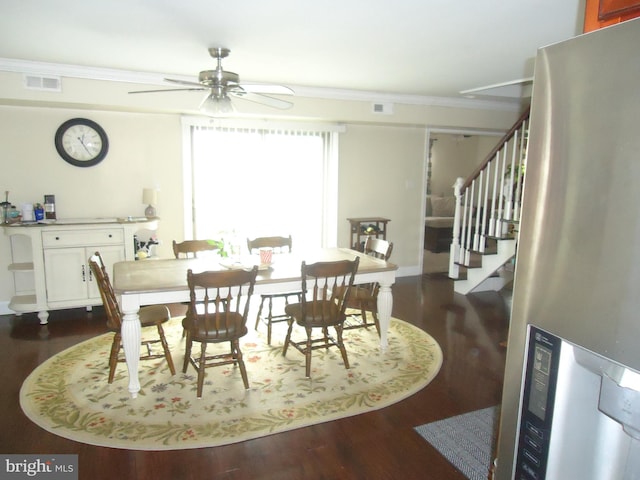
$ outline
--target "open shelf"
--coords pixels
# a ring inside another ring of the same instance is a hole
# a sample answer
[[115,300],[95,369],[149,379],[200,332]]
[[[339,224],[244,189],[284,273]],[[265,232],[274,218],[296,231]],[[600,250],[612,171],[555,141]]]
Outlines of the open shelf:
[[25,295],[17,295],[11,298],[11,300],[9,303],[9,308],[16,312],[23,313],[36,311],[38,307],[37,303],[37,299],[35,294],[27,294]]
[[32,271],[34,270],[34,266],[32,262],[23,262],[19,263],[13,263],[8,266],[8,270],[14,272],[27,272]]

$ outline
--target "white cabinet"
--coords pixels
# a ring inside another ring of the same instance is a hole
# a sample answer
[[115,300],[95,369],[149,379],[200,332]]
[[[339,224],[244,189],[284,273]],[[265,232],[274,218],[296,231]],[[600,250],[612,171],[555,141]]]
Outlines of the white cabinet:
[[112,272],[114,262],[126,260],[135,260],[134,235],[141,230],[148,231],[157,229],[157,219],[149,220],[113,220],[111,221],[72,220],[58,221],[52,224],[33,224],[5,226],[5,233],[11,237],[12,255],[12,263],[9,268],[14,274],[16,295],[10,300],[9,307],[18,313],[29,312],[37,312],[42,324],[47,323],[48,310],[98,305],[102,303],[99,291],[89,267],[88,258],[98,250],[105,261],[108,272]]
[[66,308],[71,303],[76,303],[80,306],[87,305],[87,300],[101,301],[100,294],[87,261],[94,252],[98,250],[105,261],[107,272],[111,272],[114,263],[125,260],[124,245],[117,245],[101,246],[97,245],[86,248],[79,247],[65,248],[49,248],[44,250],[45,277],[47,288],[47,304],[55,306],[56,302],[65,302]]

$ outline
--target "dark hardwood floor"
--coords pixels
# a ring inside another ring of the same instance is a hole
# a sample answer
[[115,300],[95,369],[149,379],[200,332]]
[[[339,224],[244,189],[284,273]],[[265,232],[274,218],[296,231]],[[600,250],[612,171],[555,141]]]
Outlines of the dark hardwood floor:
[[156,452],[134,451],[96,447],[71,441],[44,431],[25,417],[19,405],[19,392],[22,382],[36,366],[52,355],[87,338],[106,332],[101,306],[90,312],[80,309],[51,312],[49,326],[40,326],[36,315],[0,316],[0,347],[4,360],[0,375],[1,394],[0,399],[0,453],[39,454],[79,454],[79,478],[84,479],[306,479],[412,479],[461,480],[465,478],[413,430],[415,426],[500,403],[506,349],[500,345],[507,337],[509,306],[508,293],[487,292],[465,296],[454,294],[451,280],[440,276],[398,278],[393,288],[394,300],[393,315],[425,330],[437,340],[443,350],[444,362],[438,375],[426,388],[401,402],[374,412],[227,446],[203,449]]

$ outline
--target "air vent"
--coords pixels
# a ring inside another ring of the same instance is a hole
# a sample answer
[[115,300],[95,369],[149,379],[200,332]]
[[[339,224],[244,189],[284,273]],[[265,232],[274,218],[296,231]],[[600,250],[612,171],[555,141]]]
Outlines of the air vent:
[[56,76],[48,76],[28,75],[24,74],[24,85],[26,89],[50,91],[61,92],[61,78]]
[[393,114],[393,104],[391,103],[373,103],[372,106],[372,112],[375,114],[380,114],[389,115]]

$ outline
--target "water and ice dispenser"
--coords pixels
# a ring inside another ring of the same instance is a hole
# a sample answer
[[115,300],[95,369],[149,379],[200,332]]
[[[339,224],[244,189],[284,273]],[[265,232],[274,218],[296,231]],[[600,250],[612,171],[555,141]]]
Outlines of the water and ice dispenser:
[[516,480],[640,480],[640,373],[564,340],[534,326],[529,326],[527,360],[519,426],[515,474]]

